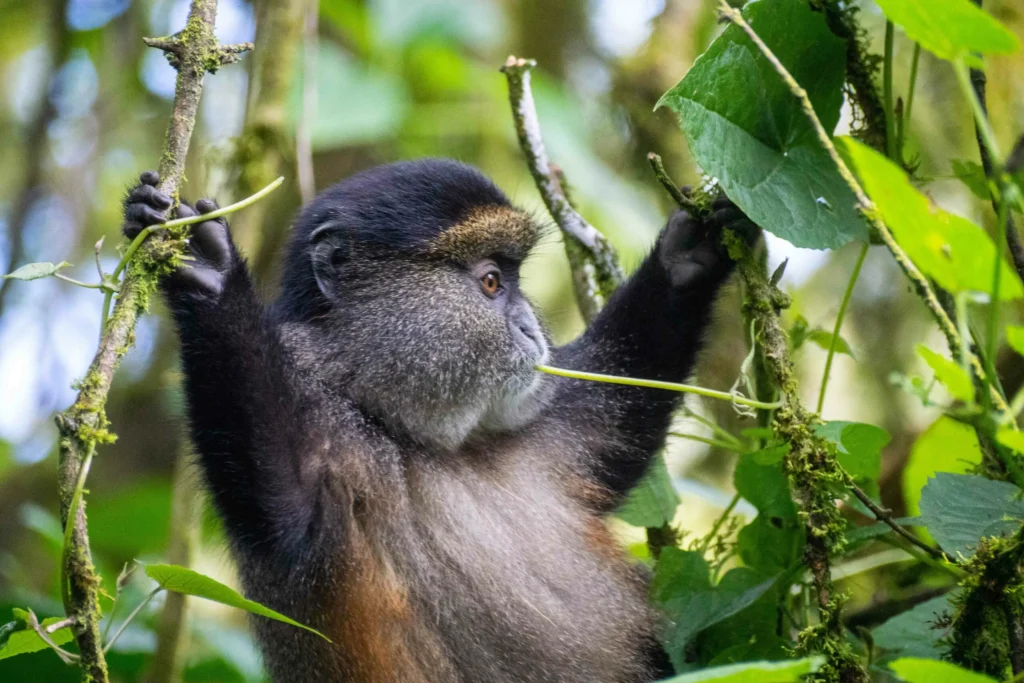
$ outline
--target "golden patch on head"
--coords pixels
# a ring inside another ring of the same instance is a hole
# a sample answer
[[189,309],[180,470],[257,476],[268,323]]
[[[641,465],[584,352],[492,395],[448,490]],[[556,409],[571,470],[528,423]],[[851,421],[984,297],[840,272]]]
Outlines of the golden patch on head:
[[520,211],[504,206],[486,206],[474,209],[464,220],[447,229],[429,243],[427,254],[469,263],[490,256],[500,256],[519,261],[523,260],[539,239],[540,230],[531,218]]

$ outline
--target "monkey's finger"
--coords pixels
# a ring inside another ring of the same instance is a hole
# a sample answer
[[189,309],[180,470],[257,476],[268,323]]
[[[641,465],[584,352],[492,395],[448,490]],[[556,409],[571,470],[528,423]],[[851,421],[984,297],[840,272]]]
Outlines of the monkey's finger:
[[135,187],[128,196],[127,203],[144,203],[149,205],[156,209],[163,210],[169,209],[173,203],[169,196],[157,190],[151,185],[142,184]]
[[181,201],[176,210],[176,218],[190,218],[198,215],[195,209],[188,203],[184,201]]
[[220,207],[215,200],[210,198],[204,198],[196,201],[196,209],[201,214],[206,214],[216,210]]
[[158,172],[150,170],[142,173],[140,176],[140,183],[144,185],[155,186],[159,183],[160,177]]
[[125,225],[124,229],[126,236],[129,230],[133,230],[137,234],[141,229],[166,222],[166,218],[163,211],[154,208],[144,203],[132,203],[125,206],[124,221]]
[[215,220],[210,220],[194,226],[190,241],[193,251],[202,259],[219,270],[224,270],[229,266],[233,258],[233,250],[227,226],[222,222]]
[[197,290],[210,295],[219,295],[223,288],[223,277],[216,269],[200,266],[185,266],[178,269],[173,276],[171,283],[173,287]]

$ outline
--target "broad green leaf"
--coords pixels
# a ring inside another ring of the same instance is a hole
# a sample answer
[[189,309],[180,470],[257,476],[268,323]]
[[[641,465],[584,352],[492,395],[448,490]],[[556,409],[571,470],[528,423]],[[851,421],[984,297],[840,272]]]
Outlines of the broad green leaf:
[[[823,329],[820,328],[809,331],[807,338],[808,340],[827,350],[831,347],[833,338],[833,333]],[[853,353],[851,348],[847,341],[840,335],[836,340],[835,351],[853,357]]]
[[948,650],[948,646],[944,647],[940,642],[947,637],[950,627],[936,628],[936,624],[944,613],[951,611],[950,601],[954,594],[950,593],[929,600],[891,618],[873,630],[872,635],[876,646],[897,655],[930,659],[940,659]]
[[726,573],[716,587],[710,585],[710,570],[701,553],[673,548],[664,548],[652,586],[652,598],[660,607],[670,622],[666,632],[666,648],[673,661],[680,665],[685,659],[686,646],[700,631],[735,614],[753,603],[774,584],[776,577],[766,579],[749,568],[735,568]]
[[759,463],[757,458],[771,451],[771,447],[758,453],[739,457],[734,474],[734,484],[738,493],[758,510],[758,516],[739,531],[737,542],[740,554],[745,565],[768,575],[788,570],[799,557],[804,545],[803,526],[798,522],[796,508],[791,497],[787,478],[783,472],[781,458],[761,458],[766,464]]
[[745,455],[744,458],[749,458],[759,465],[775,465],[781,462],[790,449],[790,445],[786,442],[781,444],[768,446],[758,451]]
[[741,456],[737,462],[733,477],[735,487],[740,496],[752,504],[761,514],[785,518],[796,518],[796,508],[791,498],[788,482],[782,468],[781,457],[767,459],[764,465],[755,457],[772,450],[781,450],[780,456],[788,449],[788,443],[780,447],[773,447],[748,456]]
[[967,372],[958,364],[933,351],[922,345],[918,345],[916,349],[918,354],[924,359],[934,372],[937,380],[943,384],[954,398],[967,402],[972,401],[974,394],[973,382]]
[[1006,329],[1006,341],[1014,351],[1021,355],[1024,355],[1024,326],[1008,325]]
[[982,166],[974,161],[953,159],[952,164],[952,169],[954,176],[958,179],[977,197],[984,200],[990,200],[990,195],[987,178]]
[[976,548],[981,537],[1007,536],[1019,530],[1024,519],[1024,502],[1021,489],[1011,483],[991,480],[976,475],[940,473],[927,482],[923,490],[920,504],[922,520],[932,536],[946,552],[956,555],[969,556]]
[[1017,51],[1020,45],[1015,35],[986,12],[966,0],[876,0],[888,19],[902,28],[910,38],[940,58],[951,61],[961,58],[968,58],[972,52],[987,54],[997,53],[1006,54]]
[[659,455],[652,459],[648,471],[638,484],[630,493],[616,513],[617,517],[634,526],[658,528],[672,521],[680,501],[667,470],[663,456]]
[[976,433],[973,428],[946,416],[941,416],[922,433],[912,447],[909,461],[903,472],[903,495],[909,514],[918,514],[920,510],[919,504],[922,490],[931,476],[938,472],[967,472],[981,461],[981,452]]
[[[965,291],[990,293],[997,254],[992,240],[984,230],[966,219],[933,206],[926,196],[913,187],[906,173],[880,153],[850,137],[839,137],[835,140],[837,148],[860,179],[864,189],[876,207],[879,215],[911,259],[925,274],[933,278],[945,289],[954,293]],[[1000,300],[1009,300],[1024,296],[1024,289],[1016,273],[1004,260],[1001,264]]]
[[832,421],[815,426],[815,432],[837,445],[837,458],[840,464],[855,480],[876,482],[880,474],[881,450],[891,439],[890,435],[882,428],[869,424],[840,421]]
[[185,567],[163,564],[144,565],[146,574],[164,589],[184,594],[203,598],[240,609],[301,628],[328,640],[324,635],[317,631],[258,603],[245,598],[229,587],[213,579]]
[[823,657],[812,657],[798,660],[778,662],[757,661],[712,668],[667,679],[664,683],[798,683],[808,674],[818,671],[824,662]]
[[[34,630],[26,627],[9,633],[6,642],[0,649],[0,660],[18,655],[40,651],[49,647]],[[52,641],[59,646],[71,641],[74,637],[69,626],[58,630],[49,635]],[[39,623],[44,627],[60,621],[61,617],[51,617],[43,620]],[[23,618],[18,621],[24,622]]]
[[53,276],[62,269],[70,265],[66,262],[62,262],[58,264],[47,262],[38,262],[25,265],[6,275],[0,276],[0,279],[11,279],[27,281]]
[[[867,225],[855,209],[856,200],[821,144],[798,101],[768,61],[740,28],[731,25],[717,38],[676,86],[663,95],[657,106],[667,106],[677,113],[693,154],[705,172],[717,178],[726,194],[758,225],[798,246],[818,249],[835,248],[854,240],[868,241]],[[845,72],[845,44],[827,28],[823,14],[813,11],[804,0],[756,0],[743,7],[744,17],[806,91],[825,129],[833,130],[839,118]]]
[[891,662],[888,666],[903,680],[909,683],[996,683],[995,679],[988,676],[961,668],[949,662],[939,661],[932,659],[902,658]]

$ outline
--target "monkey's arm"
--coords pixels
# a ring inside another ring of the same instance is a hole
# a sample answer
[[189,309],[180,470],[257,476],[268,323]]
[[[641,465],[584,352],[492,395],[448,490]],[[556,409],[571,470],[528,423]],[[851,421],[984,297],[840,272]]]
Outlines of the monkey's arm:
[[[225,220],[219,219],[192,225],[188,261],[160,282],[177,326],[191,433],[205,476],[232,538],[249,547],[302,535],[294,532],[308,527],[316,501],[309,474],[302,465],[312,448],[311,420],[280,339],[252,285],[246,265],[232,242]],[[148,172],[126,201],[124,233],[131,238],[144,227],[164,222],[163,211],[170,207],[170,198],[156,191],[157,174]],[[211,200],[201,200],[195,206],[201,214],[217,208]],[[197,214],[190,206],[180,204],[179,218]]]
[[[758,231],[728,199],[717,202],[711,215],[701,221],[680,210],[671,217],[654,249],[576,341],[555,351],[554,365],[577,370],[655,380],[682,382],[691,374],[718,291],[735,266],[721,245],[722,228],[727,226],[752,239]],[[638,482],[653,455],[664,441],[673,410],[681,403],[681,393],[569,379],[559,379],[551,411],[555,425],[569,425],[580,440],[597,478],[616,493],[623,494]]]

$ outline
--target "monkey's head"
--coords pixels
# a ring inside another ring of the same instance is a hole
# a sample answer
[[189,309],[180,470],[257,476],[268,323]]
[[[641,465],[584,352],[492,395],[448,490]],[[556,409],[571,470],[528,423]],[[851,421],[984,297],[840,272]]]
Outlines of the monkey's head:
[[302,328],[320,359],[305,363],[321,372],[321,377],[396,431],[434,447],[453,449],[475,432],[511,429],[533,415],[540,381],[534,367],[548,358],[548,338],[519,287],[519,266],[538,238],[538,226],[477,170],[454,161],[431,159],[391,164],[360,173],[324,192],[299,215],[285,268],[283,292],[277,307],[291,329]]

